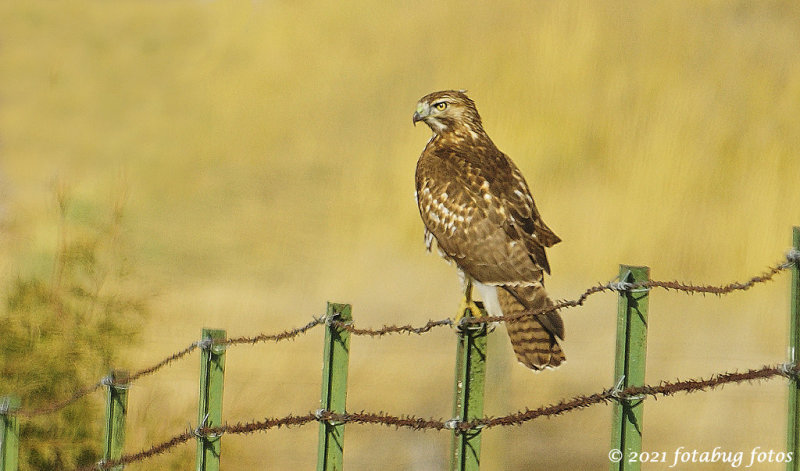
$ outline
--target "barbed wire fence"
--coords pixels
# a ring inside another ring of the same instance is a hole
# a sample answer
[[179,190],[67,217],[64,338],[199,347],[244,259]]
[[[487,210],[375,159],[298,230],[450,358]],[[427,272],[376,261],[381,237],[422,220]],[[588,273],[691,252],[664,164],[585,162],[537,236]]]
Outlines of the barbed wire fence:
[[[170,452],[174,448],[191,440],[207,437],[218,437],[224,434],[250,434],[278,428],[302,426],[311,423],[368,424],[415,430],[449,430],[461,432],[499,427],[517,426],[541,417],[555,416],[596,405],[634,398],[669,396],[682,392],[689,393],[709,391],[726,384],[769,380],[778,377],[796,380],[800,371],[800,366],[793,358],[784,363],[764,366],[741,372],[722,372],[703,378],[669,381],[661,381],[657,384],[622,388],[617,385],[589,395],[579,395],[533,409],[526,409],[498,417],[486,417],[470,420],[423,418],[411,414],[395,415],[384,412],[369,412],[365,411],[341,413],[320,409],[300,415],[290,414],[284,416],[210,427],[201,424],[196,428],[186,430],[168,439],[134,453],[125,454],[118,458],[75,469],[81,471],[112,468],[145,460],[154,456]],[[77,389],[65,399],[32,408],[11,409],[7,401],[0,401],[0,416],[13,415],[29,419],[57,412],[106,386],[127,387],[137,380],[154,374],[198,350],[239,345],[287,341],[306,334],[320,326],[332,326],[357,336],[380,337],[393,334],[422,335],[440,327],[455,326],[452,319],[431,320],[421,326],[405,325],[384,325],[378,328],[360,328],[350,321],[341,321],[332,316],[324,315],[314,318],[304,326],[275,333],[230,338],[222,341],[200,340],[166,357],[153,365],[133,372],[125,378],[124,384],[117,384],[112,376],[106,376],[96,383]],[[711,294],[720,296],[737,291],[743,291],[772,280],[782,272],[800,266],[800,251],[795,247],[785,255],[785,259],[744,282],[733,282],[722,285],[703,285],[674,281],[651,280],[639,282],[616,280],[591,286],[574,299],[556,301],[553,306],[512,316],[497,316],[465,317],[458,323],[460,327],[500,322],[513,323],[527,317],[583,306],[589,297],[604,292],[626,293],[636,290],[650,290],[656,288],[693,294]]]
[[[216,427],[187,430],[169,439],[134,454],[124,455],[121,459],[107,462],[101,469],[137,462],[166,452],[201,435],[250,434],[283,427],[300,426],[315,422],[332,422],[380,425],[415,430],[456,430],[464,432],[472,429],[517,426],[541,417],[557,416],[572,411],[589,407],[596,404],[607,404],[625,396],[669,396],[681,392],[696,392],[712,390],[726,384],[768,379],[779,376],[792,378],[800,371],[798,367],[779,364],[741,372],[731,372],[716,374],[712,377],[671,382],[663,381],[658,384],[622,389],[611,388],[589,395],[581,395],[535,409],[528,409],[499,417],[490,417],[466,422],[429,418],[422,418],[411,415],[396,416],[383,412],[373,413],[364,411],[340,414],[329,411],[316,411],[301,415],[290,414],[284,417],[259,420]],[[87,471],[99,468],[95,465],[79,468],[79,471]]]

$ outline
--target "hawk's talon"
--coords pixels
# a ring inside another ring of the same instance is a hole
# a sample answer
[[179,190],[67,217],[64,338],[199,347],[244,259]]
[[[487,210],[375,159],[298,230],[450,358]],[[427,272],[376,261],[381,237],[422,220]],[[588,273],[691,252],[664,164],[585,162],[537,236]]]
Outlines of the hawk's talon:
[[463,319],[467,317],[479,317],[482,315],[480,307],[474,301],[470,300],[462,299],[462,301],[455,319],[455,322],[459,322]]
[[461,321],[464,317],[481,317],[481,310],[477,303],[473,301],[465,296],[461,301],[454,321],[457,323]]
[[471,326],[483,327],[481,325],[476,325],[469,323],[467,319],[470,318],[482,317],[483,313],[481,303],[470,300],[465,296],[461,301],[458,312],[454,320],[452,325],[458,329],[463,330]]

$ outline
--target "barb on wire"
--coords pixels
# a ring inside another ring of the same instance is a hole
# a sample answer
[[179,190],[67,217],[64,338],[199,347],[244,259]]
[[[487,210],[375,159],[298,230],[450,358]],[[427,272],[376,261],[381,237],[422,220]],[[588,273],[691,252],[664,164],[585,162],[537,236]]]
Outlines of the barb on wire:
[[290,415],[280,418],[267,418],[263,420],[212,427],[200,427],[182,433],[137,453],[125,455],[120,459],[82,468],[76,471],[88,471],[98,466],[102,469],[108,469],[118,465],[133,463],[161,454],[198,436],[218,436],[222,434],[250,434],[281,427],[300,426],[313,422],[331,422],[381,425],[414,430],[457,430],[465,432],[479,428],[518,426],[538,418],[554,416],[600,404],[606,404],[624,398],[637,398],[669,396],[682,392],[704,392],[721,387],[725,384],[766,380],[779,376],[790,377],[797,375],[800,367],[796,365],[779,364],[766,366],[741,372],[727,372],[715,374],[707,378],[661,382],[655,385],[636,386],[620,389],[619,384],[591,395],[581,395],[535,409],[527,409],[499,417],[487,417],[470,421],[448,420],[430,418],[426,419],[410,415],[395,416],[381,411],[376,413],[362,411],[353,413],[336,413],[326,410],[317,410],[304,415]]
[[793,265],[796,264],[800,265],[800,250],[793,247],[786,253],[786,262],[783,262],[784,268],[789,268]]

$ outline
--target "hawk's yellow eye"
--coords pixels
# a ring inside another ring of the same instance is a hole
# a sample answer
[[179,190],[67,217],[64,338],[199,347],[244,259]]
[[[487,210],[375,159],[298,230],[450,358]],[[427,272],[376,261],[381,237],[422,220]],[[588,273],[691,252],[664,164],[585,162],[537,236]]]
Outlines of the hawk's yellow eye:
[[439,102],[434,105],[437,110],[441,111],[447,108],[447,103],[445,102]]

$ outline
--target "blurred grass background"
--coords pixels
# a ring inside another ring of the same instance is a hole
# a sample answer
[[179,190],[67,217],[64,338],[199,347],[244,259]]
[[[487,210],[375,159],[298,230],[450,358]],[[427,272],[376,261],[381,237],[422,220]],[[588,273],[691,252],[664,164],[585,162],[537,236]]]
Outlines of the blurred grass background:
[[[454,269],[423,250],[421,225],[413,199],[413,166],[430,134],[410,122],[417,98],[439,88],[467,88],[477,103],[491,138],[523,169],[545,221],[565,240],[548,252],[554,270],[547,287],[555,298],[573,298],[589,285],[615,277],[618,263],[650,265],[653,278],[720,283],[744,279],[779,259],[790,243],[790,226],[799,224],[800,138],[800,4],[794,1],[612,2],[590,2],[328,2],[2,2],[0,8],[0,280],[7,285],[21,273],[49,273],[59,237],[54,185],[68,182],[76,220],[95,221],[124,194],[127,206],[122,229],[137,291],[149,293],[149,315],[135,347],[127,349],[120,367],[141,368],[196,340],[203,326],[227,329],[230,336],[296,327],[323,312],[325,300],[352,303],[357,324],[419,323],[452,315],[460,297]],[[788,277],[779,281],[721,299],[653,292],[647,378],[652,382],[785,361]],[[771,448],[784,447],[784,383],[777,381],[646,403],[644,449],[652,451]],[[593,296],[584,309],[565,311],[567,364],[556,371],[535,375],[516,364],[502,326],[492,338],[486,413],[499,415],[612,385],[615,297]],[[353,339],[349,408],[442,417],[450,415],[454,335],[443,329],[420,338]],[[224,411],[229,421],[306,412],[318,405],[321,330],[291,343],[230,349]],[[607,465],[610,407],[595,408],[484,435],[484,469],[602,469]],[[171,436],[196,420],[196,359],[137,383],[131,393],[129,451]],[[450,436],[356,425],[347,429],[347,469],[373,469],[375,461],[397,469],[441,469],[445,465]],[[225,468],[310,469],[315,461],[316,426],[224,439]],[[191,469],[193,447],[130,468]]]

